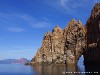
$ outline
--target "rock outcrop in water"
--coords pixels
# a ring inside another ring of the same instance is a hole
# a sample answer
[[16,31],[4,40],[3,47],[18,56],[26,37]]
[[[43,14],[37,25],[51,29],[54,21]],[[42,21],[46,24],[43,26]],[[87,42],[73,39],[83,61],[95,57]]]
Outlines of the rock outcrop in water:
[[80,20],[77,23],[75,19],[72,19],[68,24],[66,28],[63,30],[57,25],[52,31],[52,33],[48,32],[45,34],[43,40],[42,45],[38,50],[35,57],[33,58],[31,63],[36,64],[41,64],[45,63],[46,64],[54,64],[52,63],[56,64],[54,63],[58,64],[73,63],[77,63],[78,60],[82,54],[83,50],[82,49],[84,45],[85,35],[85,29]]
[[45,35],[43,40],[42,45],[38,50],[35,57],[32,60],[30,64],[40,64],[44,63],[49,64],[63,64],[67,63],[68,64],[72,63],[77,64],[78,59],[79,59],[82,54],[84,55],[84,64],[91,63],[99,63],[100,65],[100,59],[99,61],[100,57],[100,3],[96,3],[91,13],[91,15],[86,24],[86,26],[83,26],[81,21],[79,20],[77,23],[75,19],[72,19],[68,24],[64,30],[63,30],[58,26],[55,27],[52,31],[52,33],[48,32]]
[[95,4],[95,5],[91,13],[91,15],[86,24],[87,32],[86,36],[87,40],[87,44],[86,42],[87,45],[87,48],[84,53],[84,63],[86,64],[90,63],[88,64],[93,63],[94,64],[95,63],[99,63],[100,65],[100,3],[99,3]]

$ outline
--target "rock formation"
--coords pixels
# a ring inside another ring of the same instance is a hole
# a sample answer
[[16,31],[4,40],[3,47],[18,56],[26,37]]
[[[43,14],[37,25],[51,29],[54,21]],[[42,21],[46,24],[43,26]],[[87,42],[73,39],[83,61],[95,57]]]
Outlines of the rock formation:
[[84,55],[84,62],[85,64],[89,62],[90,64],[90,62],[97,63],[97,62],[100,63],[100,33],[100,3],[96,3],[91,13],[91,15],[86,24],[86,26],[83,26],[81,21],[79,20],[77,23],[75,19],[72,19],[68,24],[64,30],[63,30],[57,25],[52,31],[52,33],[48,32],[45,35],[43,39],[42,45],[38,50],[35,57],[32,59],[31,64],[40,64],[44,63],[49,64],[63,64],[67,63],[68,64],[72,63],[77,64],[78,59],[79,59],[82,54]]
[[78,59],[79,59],[83,52],[83,48],[85,47],[85,30],[84,26],[83,26],[81,21],[79,19],[78,23],[74,20],[76,19],[72,19],[68,24],[66,28],[65,29],[66,38],[65,42],[65,46],[66,56],[67,54],[66,59],[67,63],[77,63]]
[[86,64],[91,63],[95,64],[93,63],[100,63],[100,3],[99,3],[95,4],[95,5],[91,13],[91,15],[86,24],[87,31],[86,35],[87,41],[86,45],[87,43],[87,48],[84,53],[84,63]]
[[57,25],[52,31],[52,33],[48,32],[45,34],[43,40],[41,48],[39,48],[37,52],[35,57],[33,58],[31,63],[36,64],[43,64],[41,63],[50,64],[55,63],[59,64],[72,63],[77,63],[77,62],[79,58],[82,54],[83,50],[82,49],[84,45],[85,35],[85,29],[80,20],[77,23],[75,19],[73,19],[68,23],[67,27],[63,30]]

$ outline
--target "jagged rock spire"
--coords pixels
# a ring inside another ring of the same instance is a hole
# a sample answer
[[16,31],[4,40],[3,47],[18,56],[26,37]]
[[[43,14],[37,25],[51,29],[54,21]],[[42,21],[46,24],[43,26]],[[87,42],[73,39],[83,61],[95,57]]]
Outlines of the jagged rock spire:
[[73,25],[77,23],[75,19],[74,18],[67,24],[69,25]]
[[95,16],[99,15],[100,9],[100,3],[96,3],[91,13],[91,16]]
[[44,36],[50,35],[52,34],[48,31],[49,32],[46,32]]
[[78,20],[78,24],[82,25],[82,21],[80,20]]
[[68,24],[65,28],[64,30],[67,31],[69,27],[70,27],[76,24],[77,23],[75,19],[73,18]]
[[57,31],[58,32],[62,32],[63,30],[58,26],[60,25],[56,25],[56,26],[52,31],[52,32]]

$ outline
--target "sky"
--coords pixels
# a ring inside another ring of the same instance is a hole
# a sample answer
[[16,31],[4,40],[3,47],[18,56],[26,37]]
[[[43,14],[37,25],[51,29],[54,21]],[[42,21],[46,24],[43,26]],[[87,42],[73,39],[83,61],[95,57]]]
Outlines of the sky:
[[73,18],[75,18],[78,22],[79,18],[82,22],[84,26],[86,22],[90,15],[91,11],[93,7],[96,2],[100,2],[100,0],[0,0],[0,60],[5,59],[16,59],[23,58],[23,57],[31,60],[34,56],[36,53],[38,48],[40,48],[42,43],[43,37],[46,32],[49,31],[51,32],[53,28],[57,25],[58,25],[63,29],[67,26],[68,22]]

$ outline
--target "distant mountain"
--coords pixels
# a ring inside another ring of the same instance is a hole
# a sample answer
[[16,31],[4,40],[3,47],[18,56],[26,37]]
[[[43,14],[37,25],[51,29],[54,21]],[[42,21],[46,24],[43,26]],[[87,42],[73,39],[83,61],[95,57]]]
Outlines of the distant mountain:
[[22,59],[18,59],[18,63],[20,64],[24,64],[28,62],[29,62],[29,60],[25,58],[20,58]]
[[29,62],[29,60],[25,58],[20,58],[22,59],[10,59],[0,60],[0,64],[24,64]]

